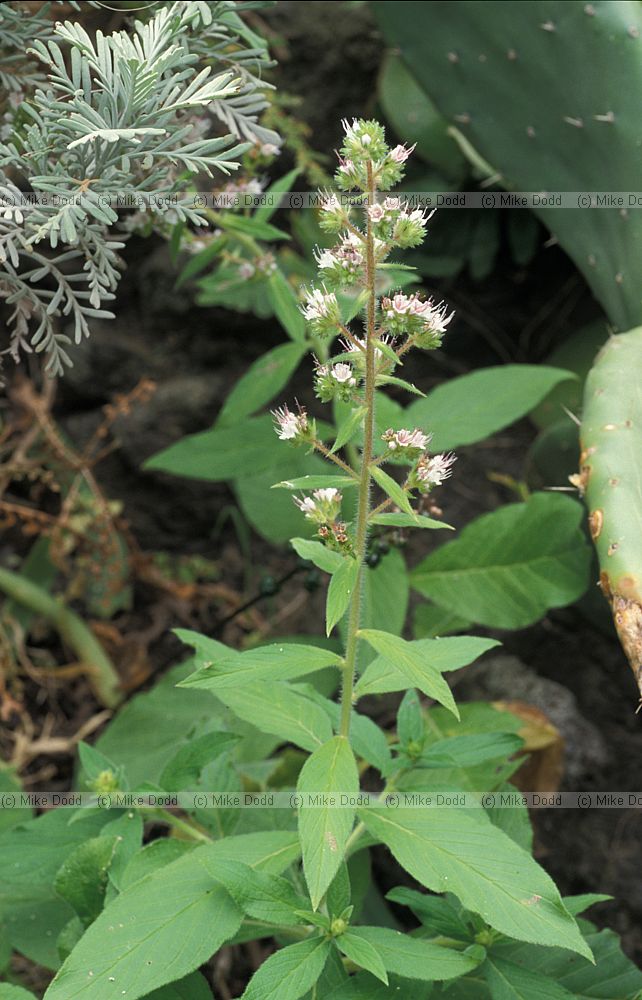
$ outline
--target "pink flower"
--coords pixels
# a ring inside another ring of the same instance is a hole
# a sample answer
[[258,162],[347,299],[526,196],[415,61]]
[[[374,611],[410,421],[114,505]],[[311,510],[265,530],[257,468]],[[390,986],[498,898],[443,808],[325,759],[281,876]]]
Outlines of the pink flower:
[[400,164],[406,161],[414,150],[416,145],[415,143],[413,146],[408,149],[403,145],[398,145],[390,151],[390,158],[396,163]]
[[419,461],[416,472],[417,478],[419,482],[428,488],[441,485],[443,481],[452,475],[452,468],[457,456],[453,453],[446,454],[442,453],[429,458],[425,456]]
[[380,204],[376,203],[368,208],[368,215],[371,221],[375,223],[379,222],[384,218],[386,213],[384,207]]
[[280,440],[293,440],[305,433],[308,428],[308,421],[306,411],[302,409],[296,414],[291,412],[286,404],[282,407],[271,412],[275,422],[275,430]]
[[345,363],[339,362],[333,366],[331,373],[333,378],[339,383],[341,384],[356,385],[356,380],[353,376],[353,372],[351,366]]
[[382,439],[387,442],[389,450],[408,449],[422,451],[428,446],[430,436],[418,429],[411,430],[403,429],[396,431],[389,429],[382,435]]

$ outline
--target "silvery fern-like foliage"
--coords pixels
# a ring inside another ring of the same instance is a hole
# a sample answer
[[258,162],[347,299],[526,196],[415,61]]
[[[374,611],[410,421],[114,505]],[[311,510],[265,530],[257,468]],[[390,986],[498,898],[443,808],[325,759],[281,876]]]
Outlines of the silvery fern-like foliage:
[[[146,22],[135,21],[132,34],[122,31],[92,38],[80,23],[56,23],[53,38],[36,37],[28,50],[46,70],[46,79],[16,111],[12,135],[0,143],[0,296],[11,308],[11,343],[7,349],[16,359],[21,351],[44,351],[47,371],[59,375],[70,361],[67,349],[72,339],[77,343],[89,333],[89,320],[113,315],[102,307],[113,298],[119,275],[118,207],[135,208],[162,222],[202,225],[205,214],[185,189],[191,175],[236,169],[234,158],[248,146],[237,138],[265,141],[255,121],[264,100],[259,74],[266,61],[265,48],[248,38],[233,1],[213,3],[175,2],[162,7]],[[205,138],[194,117],[209,105],[230,126],[230,135]],[[72,337],[60,332],[60,318],[74,321]],[[28,184],[32,198],[17,189]]]

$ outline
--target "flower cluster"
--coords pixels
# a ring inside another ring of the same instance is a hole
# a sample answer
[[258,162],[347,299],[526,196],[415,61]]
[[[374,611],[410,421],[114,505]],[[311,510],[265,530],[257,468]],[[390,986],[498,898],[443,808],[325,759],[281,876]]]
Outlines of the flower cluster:
[[308,293],[307,298],[301,310],[313,333],[322,337],[327,337],[336,332],[337,327],[341,321],[339,305],[335,294],[324,290],[314,289]]
[[457,456],[453,453],[441,453],[430,457],[425,453],[420,459],[410,479],[409,485],[423,494],[430,492],[433,487],[442,485],[443,481],[452,475],[452,468]]
[[280,440],[291,441],[298,443],[311,443],[314,437],[314,423],[309,421],[306,411],[302,408],[295,414],[285,405],[271,412],[275,422],[275,430]]
[[445,304],[435,304],[432,299],[422,299],[416,293],[409,296],[398,292],[392,297],[383,297],[380,304],[382,324],[395,336],[404,335],[411,338],[414,346],[430,349],[440,346],[444,334],[455,313],[448,313]]
[[320,207],[319,225],[325,231],[334,234],[336,234],[347,228],[350,221],[351,207],[347,198],[348,204],[344,205],[335,193],[326,193]]
[[324,277],[328,282],[336,287],[341,287],[353,284],[362,278],[365,262],[365,251],[364,238],[355,232],[349,232],[342,235],[340,243],[332,249],[317,250],[314,256],[319,267],[324,273]]
[[333,364],[321,364],[317,360],[315,374],[315,393],[322,402],[329,402],[336,398],[348,402],[352,400],[357,382],[352,366],[344,361]]
[[382,440],[387,443],[388,450],[395,452],[405,458],[413,459],[418,457],[428,446],[431,436],[418,429],[411,430],[403,429],[396,431],[389,429],[382,436]]

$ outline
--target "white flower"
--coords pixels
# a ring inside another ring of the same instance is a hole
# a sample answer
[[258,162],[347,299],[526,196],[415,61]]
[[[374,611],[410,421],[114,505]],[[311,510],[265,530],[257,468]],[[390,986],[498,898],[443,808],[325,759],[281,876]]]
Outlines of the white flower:
[[275,430],[280,440],[293,440],[300,436],[307,431],[308,427],[307,413],[303,409],[297,414],[291,412],[286,404],[282,407],[271,412],[275,422]]
[[341,384],[347,384],[353,387],[356,383],[356,379],[354,378],[351,366],[348,364],[340,362],[333,366],[331,374],[334,379]]
[[316,505],[314,500],[310,497],[301,498],[293,497],[294,502],[305,515],[313,516],[316,512]]
[[332,251],[327,249],[321,250],[317,247],[314,252],[315,259],[319,268],[324,269],[329,269],[334,267],[338,262]]
[[384,218],[386,213],[384,207],[380,204],[376,203],[368,208],[368,215],[371,221],[376,223],[380,221]]
[[264,143],[260,149],[261,154],[265,156],[275,156],[280,154],[280,148],[278,145],[271,143]]
[[457,456],[453,453],[446,454],[442,453],[436,455],[431,458],[424,456],[418,464],[416,472],[417,478],[421,483],[428,487],[441,485],[443,481],[451,476],[452,472],[452,468]]
[[338,314],[338,302],[334,293],[328,293],[319,289],[314,289],[309,294],[306,302],[302,309],[305,319],[309,321],[330,318]]
[[401,209],[401,201],[400,197],[394,196],[389,196],[384,199],[383,207],[386,212],[397,211]]
[[336,194],[332,193],[324,197],[324,199],[320,207],[322,211],[329,212],[334,212],[341,209],[341,204]]
[[416,144],[408,149],[403,145],[398,145],[390,151],[390,158],[396,163],[400,164],[406,161],[414,150]]
[[313,491],[313,496],[316,501],[324,503],[332,503],[340,499],[340,494],[338,489],[334,488],[321,488]]
[[238,274],[242,279],[246,280],[252,277],[255,272],[255,266],[247,260],[239,265],[238,270]]

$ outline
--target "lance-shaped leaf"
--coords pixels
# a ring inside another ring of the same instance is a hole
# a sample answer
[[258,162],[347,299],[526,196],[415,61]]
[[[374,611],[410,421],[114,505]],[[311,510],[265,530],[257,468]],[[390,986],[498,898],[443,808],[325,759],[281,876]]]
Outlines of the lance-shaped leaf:
[[492,997],[504,1000],[574,1000],[574,995],[553,979],[542,972],[525,969],[514,963],[490,956],[482,969]]
[[312,701],[293,690],[286,683],[267,681],[254,681],[251,686],[244,686],[239,689],[229,687],[217,691],[217,697],[241,719],[250,723],[263,732],[278,736],[285,742],[291,742],[305,750],[314,751],[332,737],[332,727],[326,713]]
[[233,837],[197,849],[135,883],[123,892],[106,908],[81,939],[47,990],[46,1000],[111,1000],[126,990],[127,1000],[134,1000],[195,970],[239,930],[243,913],[223,888],[214,884],[209,866],[215,871],[217,860],[237,860],[276,874],[286,869],[298,855],[296,837],[290,833],[272,832]]
[[579,598],[587,587],[590,562],[590,551],[580,527],[582,509],[576,501],[558,494],[536,493],[525,503],[507,505],[472,522],[456,540],[447,543],[422,561],[410,575],[413,587],[439,605],[466,618],[492,627],[505,628],[525,627],[540,618],[547,609],[565,605]]
[[391,476],[378,466],[374,466],[371,470],[372,477],[394,503],[409,515],[414,516],[414,512],[407,494],[404,490]]
[[269,351],[256,361],[236,384],[226,399],[217,421],[217,426],[233,426],[271,401],[289,380],[307,350],[307,345],[299,343],[284,343]]
[[343,860],[346,843],[353,826],[355,807],[348,803],[357,796],[359,789],[359,778],[355,759],[348,740],[341,736],[335,736],[308,758],[301,771],[296,790],[304,797],[299,810],[299,832],[303,857],[304,872],[313,906],[316,910]]
[[331,948],[330,942],[322,937],[315,937],[286,947],[272,955],[262,964],[251,980],[242,996],[242,1000],[298,1000],[314,986],[322,973]]
[[361,934],[362,928],[351,928],[336,938],[336,944],[342,954],[361,968],[369,972],[387,985],[388,977],[384,963],[376,947]]
[[493,824],[480,821],[461,809],[436,808],[432,810],[402,808],[398,809],[362,809],[359,814],[369,832],[387,845],[400,864],[425,887],[435,892],[453,892],[465,907],[481,915],[489,925],[514,938],[544,945],[557,945],[591,958],[590,950],[584,941],[574,919],[565,908],[555,885],[546,873],[528,854]]
[[373,926],[351,928],[351,931],[373,947],[380,957],[384,968],[389,972],[410,979],[430,981],[444,981],[462,976],[476,968],[485,957],[484,948],[478,948],[465,953],[425,941],[416,939],[389,928]]
[[334,627],[341,619],[345,613],[351,601],[359,576],[359,564],[357,560],[351,557],[346,557],[341,565],[334,573],[330,582],[327,595],[326,618],[326,632],[329,636]]
[[292,546],[300,557],[310,561],[320,569],[325,572],[332,574],[343,564],[344,558],[341,554],[330,549],[321,542],[314,540],[295,537],[290,540]]

